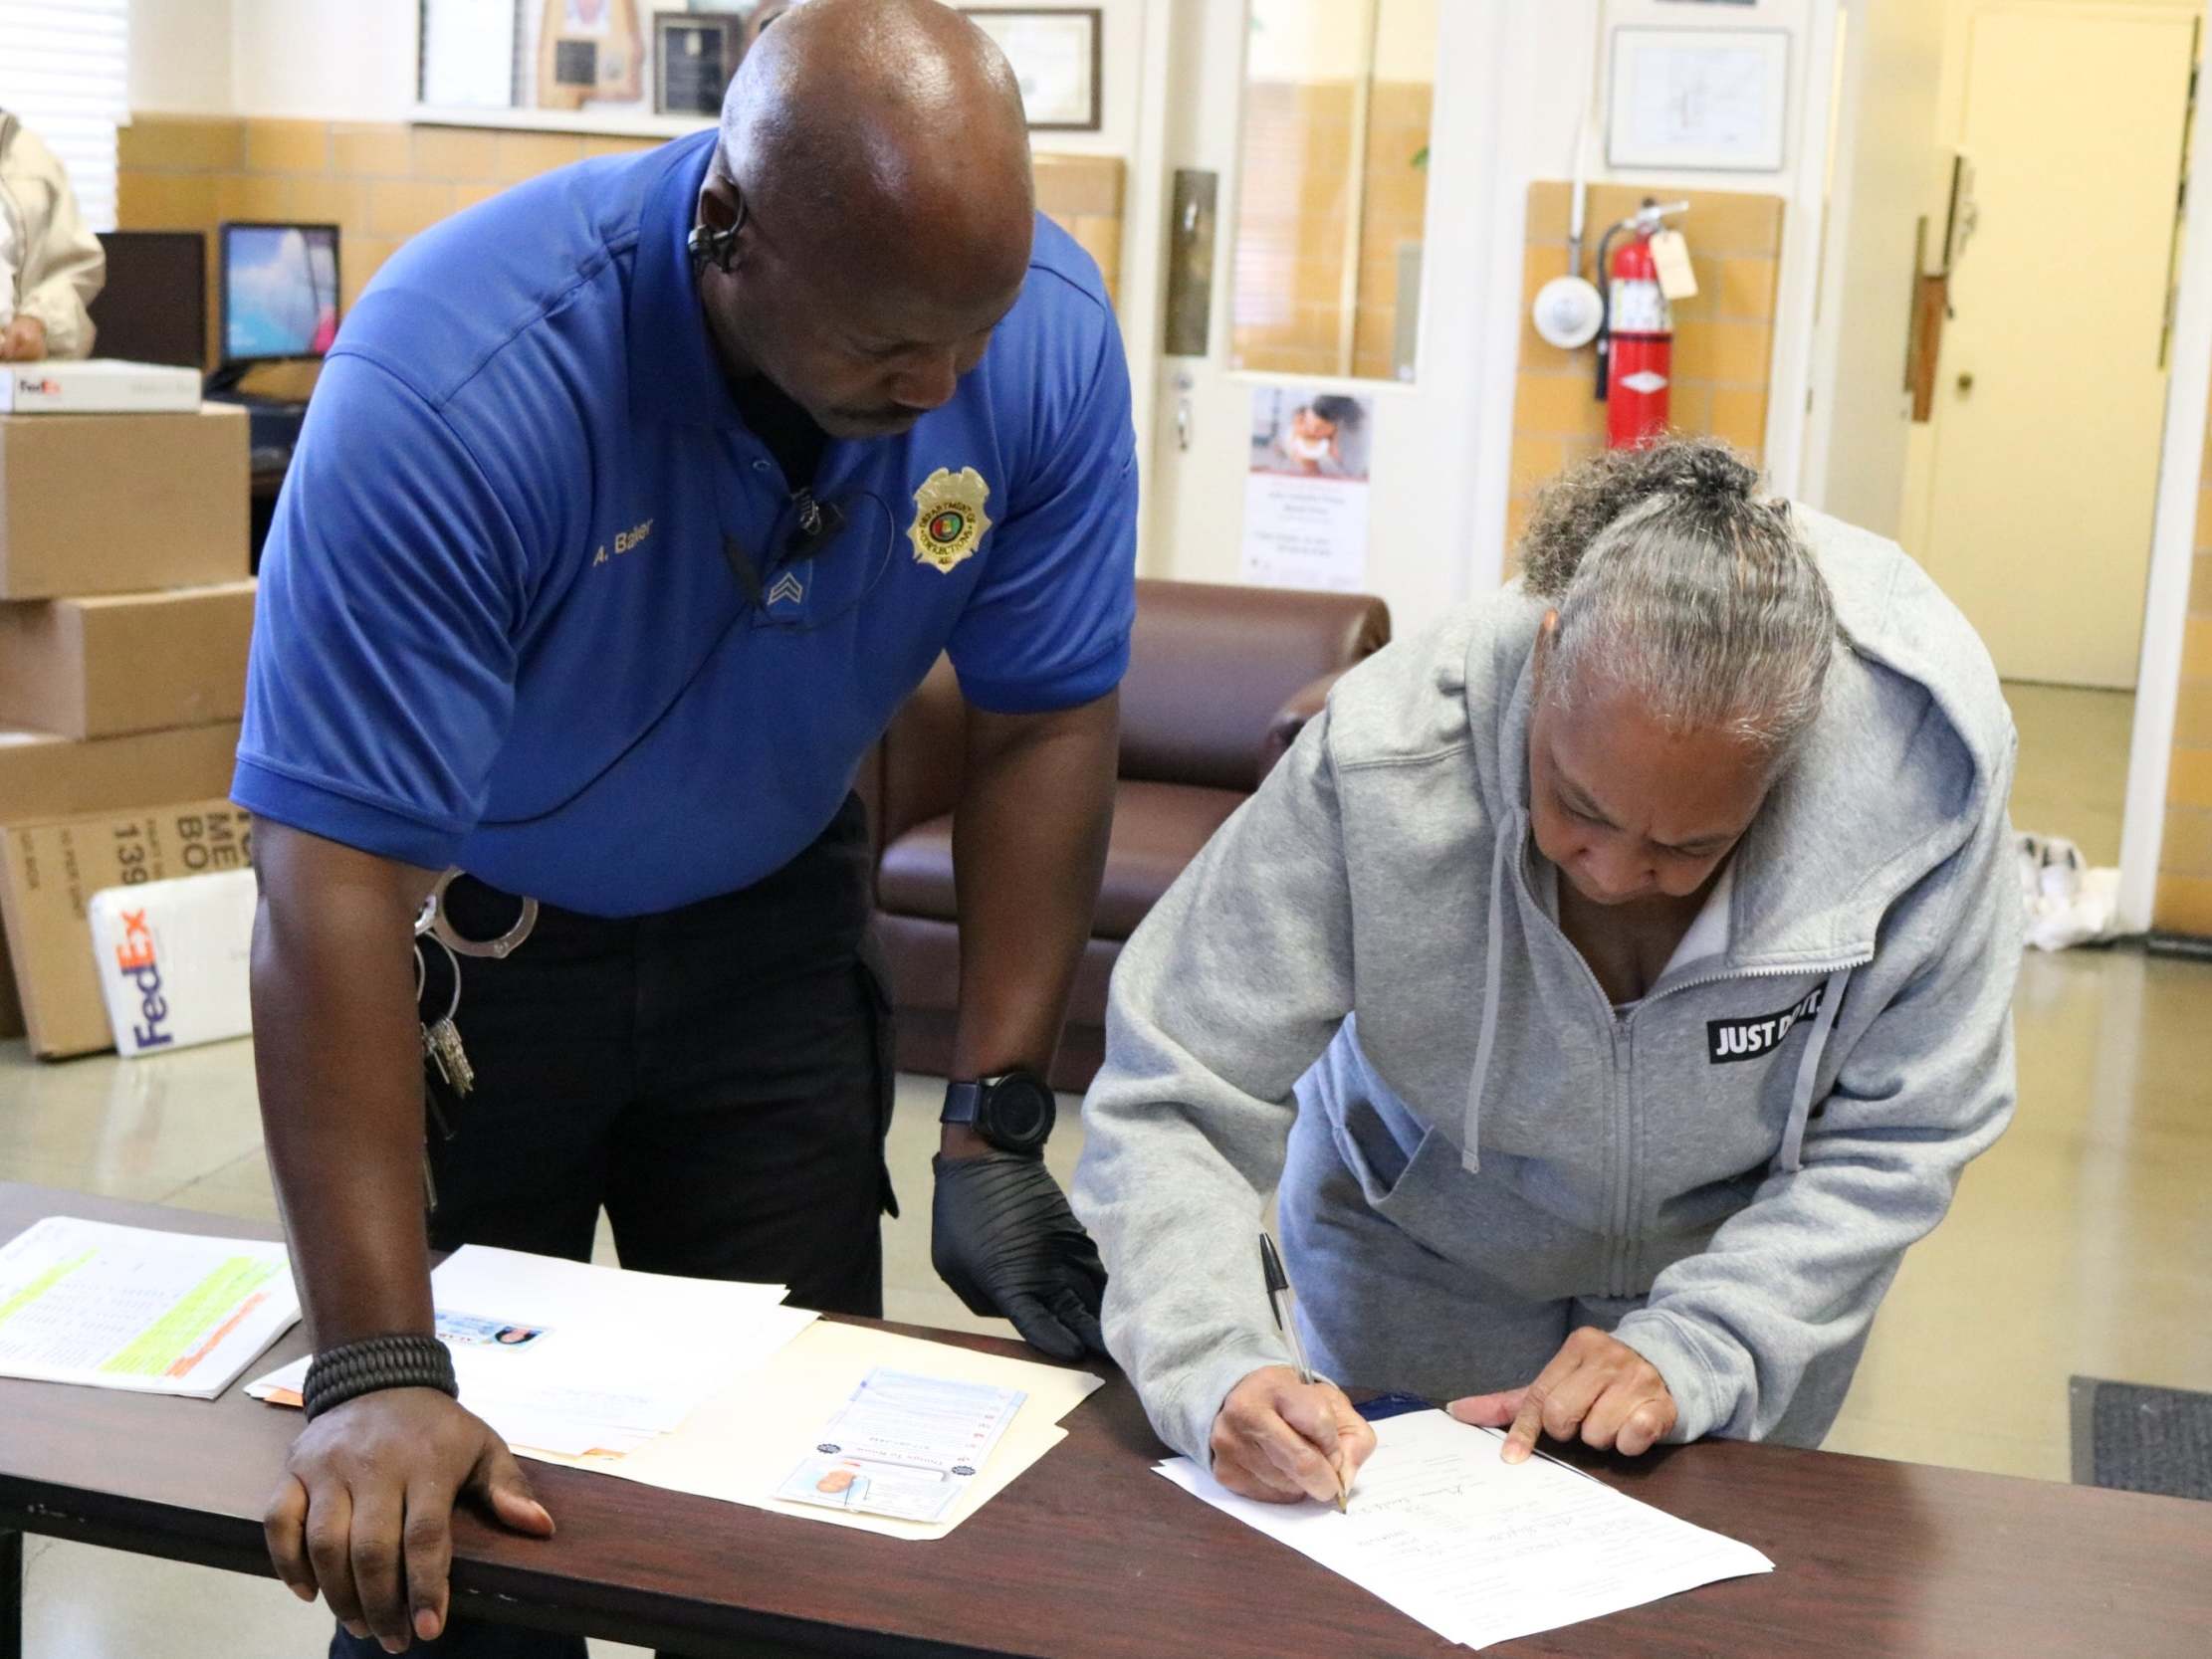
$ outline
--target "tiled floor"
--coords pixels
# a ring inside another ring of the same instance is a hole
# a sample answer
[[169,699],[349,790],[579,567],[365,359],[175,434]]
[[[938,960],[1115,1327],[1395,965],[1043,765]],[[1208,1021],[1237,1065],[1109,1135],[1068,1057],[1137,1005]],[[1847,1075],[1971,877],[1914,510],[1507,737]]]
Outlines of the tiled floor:
[[[2067,1379],[2072,1373],[2212,1388],[2212,966],[2155,958],[2126,949],[2028,958],[2017,1004],[2023,1103],[2013,1132],[1967,1174],[1950,1220],[1907,1259],[1831,1445],[1844,1450],[2058,1480],[2068,1476]],[[250,1051],[240,1043],[127,1065],[108,1058],[42,1067],[0,1044],[0,1178],[30,1179],[271,1220],[274,1212],[253,1104]],[[34,1540],[27,1628],[30,1659],[288,1659],[320,1652],[326,1625],[272,1583]],[[908,1213],[887,1227],[887,1303],[894,1318],[979,1329],[928,1267],[928,1170],[939,1085],[914,1078],[902,1081],[891,1157]],[[1070,1112],[1051,1155],[1064,1180],[1081,1140]]]
[[2074,840],[2092,866],[2116,866],[2119,854],[2122,807],[2134,710],[2133,694],[2008,681],[2004,689],[2021,738],[2012,803],[2012,819],[2018,829]]

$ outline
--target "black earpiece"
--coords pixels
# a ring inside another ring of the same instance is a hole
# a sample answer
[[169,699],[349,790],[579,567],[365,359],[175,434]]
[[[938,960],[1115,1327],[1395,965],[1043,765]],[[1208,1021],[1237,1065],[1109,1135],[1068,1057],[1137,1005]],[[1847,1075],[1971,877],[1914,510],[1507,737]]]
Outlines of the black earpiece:
[[688,237],[687,246],[696,278],[710,264],[727,275],[732,269],[739,224],[718,231],[701,222],[693,228]]

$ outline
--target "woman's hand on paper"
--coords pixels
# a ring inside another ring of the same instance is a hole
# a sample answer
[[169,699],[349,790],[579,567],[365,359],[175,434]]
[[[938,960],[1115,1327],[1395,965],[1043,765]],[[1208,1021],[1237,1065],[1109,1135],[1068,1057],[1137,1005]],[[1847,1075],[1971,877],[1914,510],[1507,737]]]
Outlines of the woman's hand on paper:
[[275,1573],[299,1596],[312,1601],[319,1589],[338,1622],[359,1639],[373,1635],[388,1652],[403,1652],[413,1639],[434,1640],[447,1621],[452,1510],[458,1497],[469,1496],[500,1525],[527,1535],[550,1538],[554,1527],[507,1447],[484,1422],[435,1389],[401,1388],[370,1393],[335,1407],[308,1427],[293,1445],[286,1474],[265,1516],[265,1534]]
[[1501,1454],[1506,1462],[1524,1461],[1533,1450],[1540,1432],[1562,1441],[1578,1439],[1597,1449],[1612,1449],[1629,1456],[1641,1455],[1663,1437],[1676,1421],[1676,1405],[1659,1371],[1633,1348],[1593,1327],[1576,1330],[1538,1376],[1522,1388],[1453,1400],[1446,1409],[1460,1421],[1479,1426],[1509,1429]]
[[1213,1425],[1210,1444],[1215,1478],[1229,1491],[1258,1501],[1287,1504],[1312,1499],[1333,1506],[1377,1444],[1374,1431],[1339,1388],[1328,1382],[1305,1383],[1291,1366],[1267,1366],[1247,1374],[1228,1394]]

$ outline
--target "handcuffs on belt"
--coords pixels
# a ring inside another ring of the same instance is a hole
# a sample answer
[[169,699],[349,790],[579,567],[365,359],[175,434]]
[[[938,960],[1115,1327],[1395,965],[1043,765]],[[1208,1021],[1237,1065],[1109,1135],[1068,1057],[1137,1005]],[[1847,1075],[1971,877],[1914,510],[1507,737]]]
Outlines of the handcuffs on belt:
[[[437,1020],[420,1022],[424,1060],[457,1101],[474,1089],[475,1071],[465,1052],[455,1019],[461,999],[460,957],[504,959],[527,940],[536,926],[540,908],[537,899],[524,897],[518,921],[504,933],[492,939],[473,939],[457,933],[445,911],[444,897],[461,870],[451,867],[438,877],[415,920],[413,947],[418,1018],[427,977],[421,942],[426,937],[446,952],[453,986],[447,1008]],[[438,1089],[429,1085],[426,1075],[425,1107],[440,1139],[450,1141],[454,1132],[439,1101]],[[438,1202],[427,1144],[424,1156],[425,1207],[434,1212]]]

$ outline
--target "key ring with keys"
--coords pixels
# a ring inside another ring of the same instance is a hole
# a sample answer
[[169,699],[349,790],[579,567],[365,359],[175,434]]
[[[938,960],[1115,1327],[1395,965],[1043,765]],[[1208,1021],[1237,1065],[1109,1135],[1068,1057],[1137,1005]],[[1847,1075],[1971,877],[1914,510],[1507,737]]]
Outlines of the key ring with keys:
[[[459,963],[445,939],[433,933],[428,935],[431,943],[446,950],[451,984],[448,1008],[437,1022],[424,1018],[421,1023],[427,1028],[450,1023],[457,1013],[461,998],[461,977]],[[419,937],[413,948],[416,1003],[420,1013],[420,1003],[426,987],[426,966]]]
[[464,873],[459,868],[450,868],[440,875],[426,898],[413,928],[418,938],[428,933],[454,954],[479,958],[503,959],[524,943],[532,933],[539,916],[539,903],[535,898],[523,897],[520,918],[506,933],[492,939],[477,940],[465,937],[454,929],[444,907],[445,896],[453,881]]

